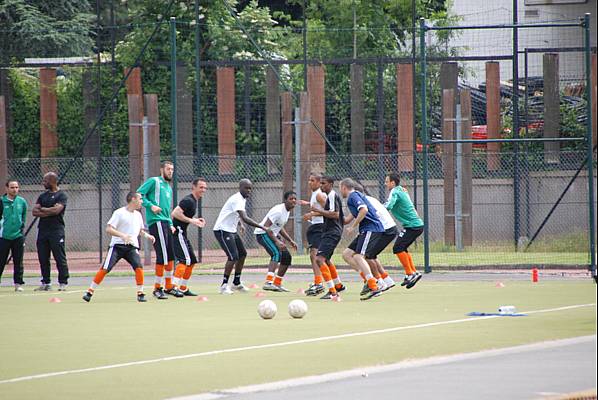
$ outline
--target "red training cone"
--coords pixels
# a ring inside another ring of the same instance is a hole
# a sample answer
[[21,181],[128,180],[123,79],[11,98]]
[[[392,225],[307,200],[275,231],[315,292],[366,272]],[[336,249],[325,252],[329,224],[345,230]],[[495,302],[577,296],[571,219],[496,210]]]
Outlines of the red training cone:
[[501,288],[505,287],[504,283],[500,282],[496,282],[496,285],[495,285],[497,288]]
[[59,303],[63,301],[59,298],[55,297],[51,297],[49,300],[50,303]]
[[205,302],[209,301],[208,297],[206,296],[199,296],[197,299],[198,302]]
[[263,292],[257,292],[255,295],[255,297],[264,297],[267,295]]
[[256,284],[254,283],[253,283],[250,285],[249,286],[250,289],[256,289],[260,287]]

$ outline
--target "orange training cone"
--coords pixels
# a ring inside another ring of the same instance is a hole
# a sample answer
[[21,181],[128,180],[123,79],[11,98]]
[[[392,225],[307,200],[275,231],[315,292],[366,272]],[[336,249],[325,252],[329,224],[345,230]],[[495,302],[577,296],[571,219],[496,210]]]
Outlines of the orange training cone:
[[51,297],[49,300],[50,303],[60,303],[63,301],[59,298],[55,297]]

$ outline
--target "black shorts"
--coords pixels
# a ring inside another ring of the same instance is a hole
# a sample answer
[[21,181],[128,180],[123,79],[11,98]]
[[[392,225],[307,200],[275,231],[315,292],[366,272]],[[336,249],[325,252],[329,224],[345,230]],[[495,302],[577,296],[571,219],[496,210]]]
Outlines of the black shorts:
[[374,252],[376,249],[376,243],[380,237],[385,233],[383,232],[375,232],[368,231],[361,233],[349,244],[348,248],[352,250],[356,253],[363,255],[367,258],[372,258],[378,253],[374,254]]
[[149,226],[149,233],[155,237],[154,248],[156,255],[156,264],[166,265],[170,261],[174,261],[173,236],[167,221],[157,221],[156,223]]
[[239,235],[237,233],[233,233],[220,230],[216,230],[214,234],[221,247],[227,255],[229,261],[236,261],[247,256],[247,253],[241,240]]
[[397,239],[393,247],[393,251],[395,254],[407,251],[408,248],[422,233],[425,227],[421,227],[413,228],[406,228],[401,231],[398,235]]
[[266,234],[257,234],[256,237],[257,242],[265,249],[270,256],[271,260],[282,265],[291,265],[292,257],[289,251],[285,249],[281,251],[276,245],[272,239]]
[[318,247],[317,256],[320,256],[330,260],[333,254],[336,247],[341,239],[341,235],[334,233],[323,233],[321,237],[320,245]]
[[186,266],[190,266],[198,263],[194,250],[183,229],[179,226],[174,236],[174,251],[175,259],[177,264],[185,264]]
[[110,272],[120,259],[124,259],[130,264],[133,269],[142,268],[142,265],[138,249],[132,245],[116,244],[114,246],[110,246],[105,260],[101,268]]
[[313,224],[308,227],[306,234],[308,244],[308,248],[318,249],[319,245],[320,245],[323,228],[323,222],[318,224]]
[[379,254],[394,240],[397,235],[398,231],[397,232],[396,226],[388,229],[384,232],[376,236],[374,244],[372,249],[369,255],[365,255],[367,259],[376,259]]

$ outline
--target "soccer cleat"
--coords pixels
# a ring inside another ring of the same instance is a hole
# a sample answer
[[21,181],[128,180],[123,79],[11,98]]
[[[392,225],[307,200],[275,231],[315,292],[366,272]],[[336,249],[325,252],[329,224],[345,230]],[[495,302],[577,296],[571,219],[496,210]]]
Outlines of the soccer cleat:
[[199,295],[195,293],[188,289],[182,292],[184,296],[197,296]]
[[338,284],[341,286],[335,286],[337,293],[339,293],[346,290],[346,286],[341,283],[342,284]]
[[360,298],[361,301],[365,301],[371,299],[371,298],[380,296],[382,292],[380,289],[378,289],[373,291],[371,290],[365,295],[361,297]]
[[138,293],[137,296],[137,301],[140,302],[147,302],[146,297],[145,299],[145,294],[143,293]]
[[329,291],[324,295],[321,297],[319,298],[322,300],[333,300],[339,297],[338,294],[334,293],[333,293]]
[[417,272],[416,273],[411,275],[410,281],[407,283],[406,288],[407,289],[409,289],[413,287],[422,277],[421,273]]
[[404,279],[401,283],[400,285],[402,286],[406,286],[409,282],[410,278],[411,275],[406,275]]
[[249,289],[242,283],[238,283],[240,284],[233,284],[232,286],[232,290],[244,293],[249,292]]
[[323,285],[319,284],[311,284],[307,290],[305,292],[306,296],[315,296],[324,292],[325,289],[324,289]]
[[229,288],[227,284],[222,284],[219,290],[219,293],[223,295],[232,295],[233,293],[233,291]]
[[378,279],[377,281],[377,285],[380,290],[381,291],[383,292],[387,290],[388,289],[386,284],[383,279]]
[[152,293],[155,298],[160,300],[167,299],[168,299],[168,297],[164,291],[163,288],[157,288],[159,289],[154,289],[154,291]]
[[276,291],[274,284],[272,282],[268,281],[263,285],[262,289],[266,291]]
[[44,284],[42,283],[39,287],[34,289],[34,291],[51,291],[51,284]]
[[90,301],[92,297],[93,293],[92,293],[88,291],[86,291],[82,298],[84,301],[89,302],[90,302]]
[[363,287],[360,293],[360,296],[363,296],[370,292],[370,288],[368,286],[366,282]]
[[23,292],[24,290],[24,289],[21,284],[16,284],[15,287],[15,292]]
[[387,286],[386,290],[388,290],[394,287],[396,284],[394,280],[388,276],[385,279],[384,277],[384,281]]
[[175,297],[180,298],[184,297],[184,294],[178,288],[174,287],[165,291],[166,294],[171,295]]
[[290,291],[281,285],[272,285],[275,287],[275,291],[278,292],[288,292]]
[[61,283],[59,286],[58,291],[66,291],[67,289],[67,284],[65,284]]

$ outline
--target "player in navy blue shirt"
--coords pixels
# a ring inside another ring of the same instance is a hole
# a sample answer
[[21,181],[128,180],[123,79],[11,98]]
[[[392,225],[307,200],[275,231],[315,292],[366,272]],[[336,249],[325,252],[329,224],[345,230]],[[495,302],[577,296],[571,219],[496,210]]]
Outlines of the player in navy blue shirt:
[[365,258],[374,258],[379,253],[378,246],[376,244],[379,239],[385,232],[383,225],[376,213],[375,209],[362,193],[355,191],[356,182],[349,178],[341,180],[340,191],[343,198],[347,198],[347,206],[353,217],[352,221],[347,228],[347,232],[352,233],[358,226],[359,234],[343,253],[343,258],[353,267],[359,272],[363,273],[366,278],[368,287],[370,290],[361,297],[361,300],[366,300],[380,295],[382,291],[378,288],[377,283]]

